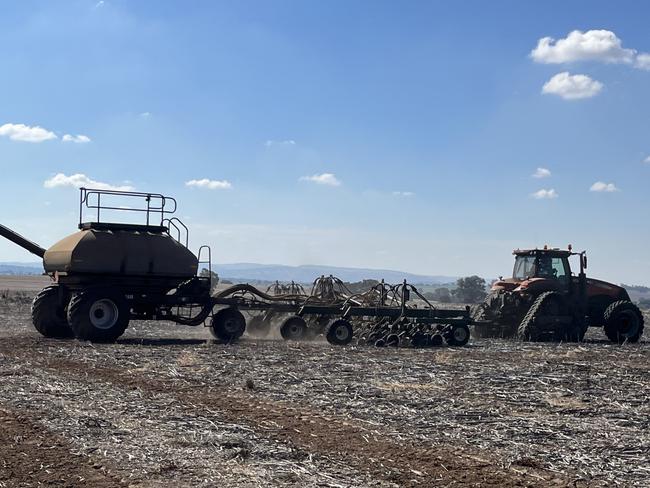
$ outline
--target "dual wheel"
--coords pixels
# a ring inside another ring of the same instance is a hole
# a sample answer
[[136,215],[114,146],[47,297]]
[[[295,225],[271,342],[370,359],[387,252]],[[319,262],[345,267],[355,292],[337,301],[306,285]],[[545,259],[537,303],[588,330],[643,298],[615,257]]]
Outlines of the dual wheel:
[[[352,324],[346,319],[339,318],[326,325],[325,330],[325,337],[330,344],[337,345],[347,345],[352,341],[353,335],[353,331]],[[307,333],[307,325],[305,319],[297,315],[286,318],[280,328],[280,333],[285,340],[300,340],[304,338]]]
[[[538,296],[520,324],[518,334],[520,339],[534,341],[553,340],[557,341],[578,342],[583,341],[587,328],[587,324],[583,317],[576,317],[569,323],[565,324],[561,327],[550,327],[545,324],[552,323],[554,318],[569,316],[570,311],[561,295],[555,292],[545,292]],[[604,331],[610,341],[620,344],[627,342],[632,343],[638,342],[644,330],[644,317],[638,307],[633,303],[627,300],[612,302],[606,309],[603,315],[604,321]]]
[[76,293],[69,300],[64,290],[58,285],[53,285],[45,288],[34,298],[31,311],[33,324],[37,331],[47,338],[64,338],[75,337],[79,340],[97,342],[113,342],[122,335],[128,326],[130,318],[130,307],[124,295],[115,290],[109,289],[92,289]]

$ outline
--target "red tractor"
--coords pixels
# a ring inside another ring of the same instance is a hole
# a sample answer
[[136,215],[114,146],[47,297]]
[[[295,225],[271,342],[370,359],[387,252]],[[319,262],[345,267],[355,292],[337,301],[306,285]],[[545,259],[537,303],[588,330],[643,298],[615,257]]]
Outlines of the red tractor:
[[[479,337],[517,337],[522,340],[539,341],[582,341],[588,327],[603,327],[608,338],[614,343],[638,342],[643,332],[644,324],[643,315],[637,306],[631,302],[627,291],[622,287],[596,279],[586,277],[587,259],[585,252],[575,253],[570,247],[566,250],[545,248],[541,249],[514,250],[515,262],[512,278],[500,279],[494,282],[484,302],[474,308],[472,314],[475,322],[474,334]],[[580,271],[577,276],[572,273],[569,258],[573,256],[578,258]]]

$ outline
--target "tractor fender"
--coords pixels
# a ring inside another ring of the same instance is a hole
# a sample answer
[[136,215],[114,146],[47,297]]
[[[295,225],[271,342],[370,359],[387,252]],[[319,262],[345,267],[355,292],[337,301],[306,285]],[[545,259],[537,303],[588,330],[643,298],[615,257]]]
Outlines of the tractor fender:
[[514,291],[517,292],[526,292],[531,294],[536,295],[543,292],[550,291],[561,291],[561,284],[557,280],[544,278],[532,278],[522,282]]
[[589,298],[599,296],[606,296],[611,297],[612,301],[617,300],[629,300],[629,296],[627,292],[623,287],[597,279],[591,278],[587,278],[586,282],[587,286],[587,295]]

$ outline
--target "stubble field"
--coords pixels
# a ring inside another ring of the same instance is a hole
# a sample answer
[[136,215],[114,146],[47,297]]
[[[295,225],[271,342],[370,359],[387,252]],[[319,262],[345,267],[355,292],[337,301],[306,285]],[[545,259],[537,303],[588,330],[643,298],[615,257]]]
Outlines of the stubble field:
[[322,341],[296,343],[248,338],[231,345],[213,343],[204,328],[134,322],[117,344],[105,345],[43,339],[32,328],[29,315],[30,298],[38,287],[0,281],[0,305],[0,487],[40,486],[203,486],[236,487],[461,486],[650,486],[649,344],[612,346],[598,330],[591,330],[584,344],[530,344],[501,340],[473,340],[468,347],[419,350],[360,347],[336,348]]

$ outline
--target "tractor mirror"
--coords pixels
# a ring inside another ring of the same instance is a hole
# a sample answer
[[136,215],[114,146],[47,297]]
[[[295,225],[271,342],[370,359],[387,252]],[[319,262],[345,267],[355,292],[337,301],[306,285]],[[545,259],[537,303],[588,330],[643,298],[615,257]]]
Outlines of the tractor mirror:
[[586,255],[582,255],[582,265],[585,270],[587,267],[587,257]]
[[404,301],[410,301],[410,290],[406,288],[405,287],[403,293]]

